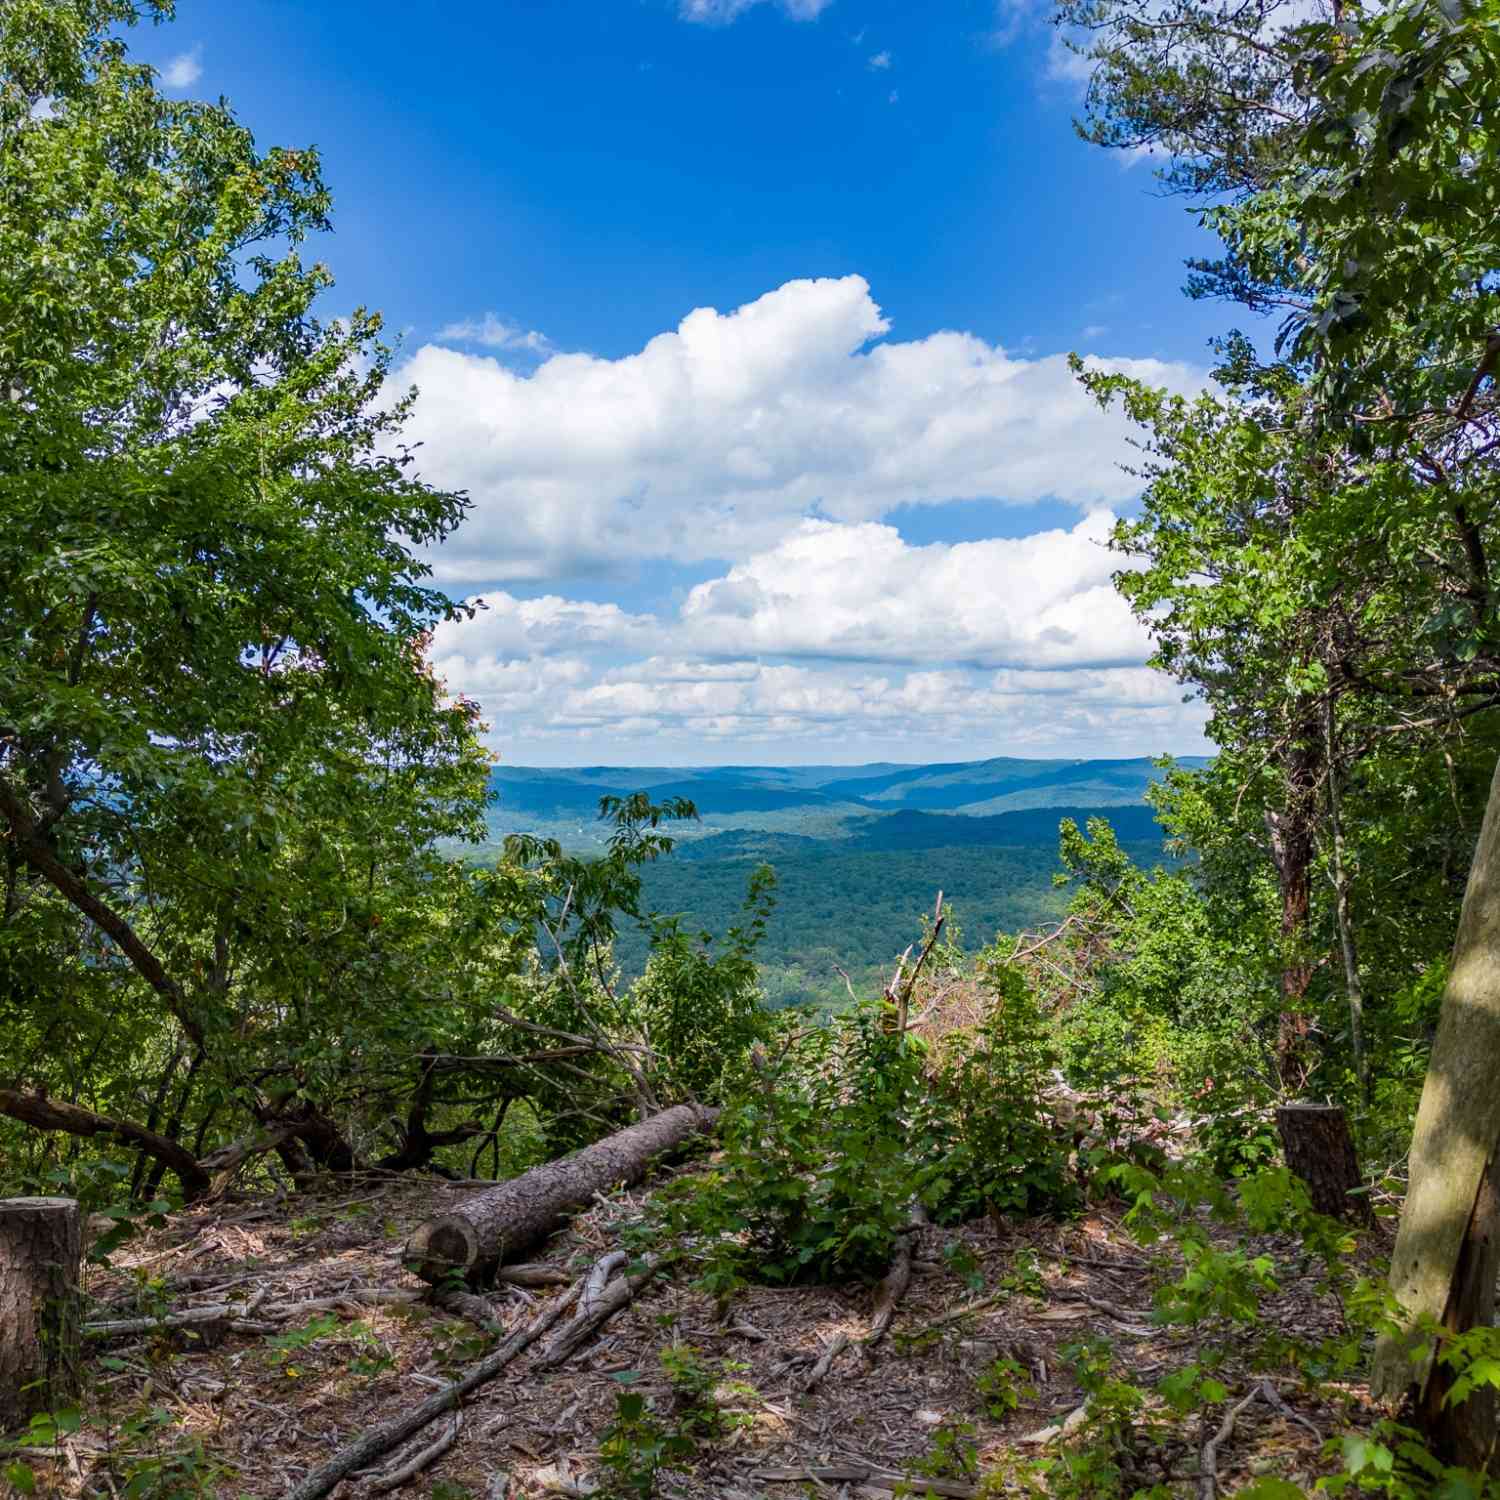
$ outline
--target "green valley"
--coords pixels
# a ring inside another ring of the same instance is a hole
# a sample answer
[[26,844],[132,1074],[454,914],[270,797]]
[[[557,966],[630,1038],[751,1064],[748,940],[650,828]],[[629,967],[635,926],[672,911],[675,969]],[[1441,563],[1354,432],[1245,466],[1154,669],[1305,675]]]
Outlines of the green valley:
[[[1161,834],[1144,794],[1162,770],[1151,760],[995,760],[906,766],[496,768],[491,775],[490,837],[497,844],[512,832],[550,838],[583,856],[603,849],[609,826],[597,818],[600,797],[642,791],[654,801],[686,796],[698,808],[699,819],[671,824],[675,851],[643,869],[642,911],[680,918],[684,932],[722,934],[737,922],[751,873],[764,864],[776,871],[776,901],[758,951],[763,988],[772,1007],[806,1003],[830,1006],[847,1001],[846,972],[860,995],[876,990],[895,957],[920,931],[920,921],[943,890],[951,927],[969,948],[1060,915],[1067,897],[1054,886],[1060,820],[1106,816],[1130,854],[1146,866],[1161,857]],[[649,931],[627,926],[617,936],[615,956],[626,978],[639,974],[649,951]]]

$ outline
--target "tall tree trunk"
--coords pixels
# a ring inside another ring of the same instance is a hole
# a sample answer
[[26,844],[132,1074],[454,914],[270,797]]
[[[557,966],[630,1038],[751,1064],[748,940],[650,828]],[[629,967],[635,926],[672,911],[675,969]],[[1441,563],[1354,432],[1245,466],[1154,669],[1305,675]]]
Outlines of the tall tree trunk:
[[[1460,1249],[1441,1325],[1457,1334],[1493,1322],[1497,1277],[1500,1273],[1500,1159],[1492,1158],[1481,1183]],[[1435,1361],[1416,1409],[1417,1419],[1435,1452],[1447,1462],[1479,1470],[1496,1467],[1496,1391],[1483,1383],[1461,1403],[1448,1401],[1457,1373]]]
[[1491,1455],[1495,1438],[1493,1409],[1470,1401],[1466,1413],[1442,1405],[1443,1372],[1434,1373],[1434,1346],[1418,1325],[1432,1319],[1458,1333],[1493,1322],[1495,1303],[1495,1258],[1500,1239],[1500,1195],[1496,1180],[1500,1133],[1500,900],[1500,771],[1497,767],[1464,898],[1451,967],[1417,1118],[1409,1159],[1410,1181],[1392,1257],[1390,1287],[1403,1309],[1403,1327],[1378,1345],[1371,1382],[1374,1395],[1393,1402],[1413,1393],[1416,1411],[1438,1445]]
[[[174,1141],[180,1140],[185,1112],[192,1093],[195,1077],[206,1056],[200,1047],[195,1051],[164,1132],[167,1137]],[[148,1201],[157,1195],[164,1170],[163,1164],[158,1161],[153,1167],[146,1182],[144,1196]],[[202,1153],[202,1132],[191,1147],[191,1154],[197,1159]]]
[[1283,1090],[1293,1096],[1301,1094],[1314,1065],[1309,1043],[1311,1025],[1305,1002],[1314,970],[1308,951],[1307,932],[1311,909],[1312,870],[1316,853],[1316,794],[1321,755],[1316,739],[1309,736],[1300,741],[1284,763],[1285,798],[1283,808],[1265,814],[1281,900],[1280,936],[1281,940],[1280,977],[1281,1003],[1276,1049],[1277,1070]]
[[[171,1085],[184,1054],[184,1046],[179,1041],[161,1076],[158,1086],[150,1104],[145,1122],[145,1129],[155,1132],[159,1124],[161,1111]],[[137,1154],[130,1185],[130,1200],[139,1202],[149,1154],[142,1148]],[[168,1130],[167,1137],[175,1140],[176,1132]]]
[[1350,1023],[1351,1049],[1361,1097],[1368,1102],[1370,1095],[1370,1077],[1364,1044],[1363,997],[1355,933],[1351,914],[1350,887],[1343,837],[1339,785],[1339,763],[1336,753],[1335,704],[1330,696],[1325,712],[1326,753],[1333,882],[1335,891],[1335,910],[1345,977],[1345,984]]

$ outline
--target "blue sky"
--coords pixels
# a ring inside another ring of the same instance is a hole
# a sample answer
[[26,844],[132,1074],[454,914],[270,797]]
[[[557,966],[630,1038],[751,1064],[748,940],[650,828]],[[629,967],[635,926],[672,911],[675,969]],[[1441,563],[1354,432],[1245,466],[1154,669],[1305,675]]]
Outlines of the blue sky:
[[1223,311],[1181,297],[1181,261],[1209,247],[1182,204],[1158,195],[1149,170],[1077,140],[1080,71],[1028,0],[943,0],[921,7],[875,0],[512,0],[490,5],[181,0],[176,23],[136,33],[133,45],[178,93],[227,98],[263,144],[318,145],[335,198],[335,233],[317,249],[338,278],[329,309],[379,307],[421,392],[412,425],[429,478],[470,491],[470,521],[433,559],[445,587],[489,606],[472,625],[442,631],[435,649],[447,680],[484,701],[496,750],[519,763],[922,760],[1003,754],[1091,755],[1201,750],[1201,714],[1143,668],[1147,644],[1109,589],[1108,520],[1131,502],[1126,431],[1074,390],[1062,358],[1073,350],[1186,391],[1200,386]]

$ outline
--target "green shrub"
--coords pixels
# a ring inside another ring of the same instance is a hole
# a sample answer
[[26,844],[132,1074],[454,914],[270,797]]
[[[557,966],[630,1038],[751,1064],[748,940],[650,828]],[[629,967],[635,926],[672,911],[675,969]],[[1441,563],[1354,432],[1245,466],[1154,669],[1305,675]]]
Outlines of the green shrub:
[[732,1082],[743,1074],[750,1046],[767,1038],[771,1024],[753,957],[773,901],[774,875],[767,865],[753,872],[744,907],[744,920],[725,934],[723,951],[714,953],[708,933],[691,939],[677,917],[654,917],[651,926],[651,952],[643,974],[630,991],[629,1003],[636,1020],[652,1045],[659,1092],[668,1097],[692,1096],[716,1103]]
[[893,1006],[859,1003],[826,1025],[797,1031],[781,1021],[782,1044],[772,1058],[758,1053],[753,1080],[730,1096],[719,1125],[723,1149],[710,1170],[679,1182],[661,1198],[657,1231],[674,1237],[703,1263],[704,1284],[723,1294],[752,1279],[783,1283],[875,1277],[884,1271],[918,1203],[940,1221],[956,1221],[987,1210],[1029,1212],[1070,1206],[1078,1193],[1068,1169],[1068,1143],[1048,1120],[1042,1096],[1053,1057],[1042,1018],[1021,977],[994,952],[977,969],[993,1000],[982,1026],[944,1038],[935,1059],[921,1039],[898,1033]]
[[990,1211],[1027,1215],[1074,1206],[1078,1196],[1077,1183],[1069,1169],[1070,1141],[1053,1122],[1043,1097],[1058,1060],[1050,1026],[1021,973],[1008,963],[1004,951],[992,948],[979,956],[975,971],[989,997],[988,1011],[978,1028],[948,1035],[940,1044],[929,1093],[919,1108],[916,1144],[935,1172],[926,1194],[930,1206],[943,1219],[956,1222]]

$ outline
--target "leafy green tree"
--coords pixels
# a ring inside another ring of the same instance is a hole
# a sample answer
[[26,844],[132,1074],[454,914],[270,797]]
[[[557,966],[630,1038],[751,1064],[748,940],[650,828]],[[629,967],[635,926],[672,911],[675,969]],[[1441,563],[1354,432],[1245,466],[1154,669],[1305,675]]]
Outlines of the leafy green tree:
[[[0,743],[0,862],[6,894],[0,952],[8,1008],[36,1014],[34,1041],[45,1051],[70,1029],[48,959],[67,954],[66,973],[169,1034],[263,1123],[281,1117],[304,1082],[299,1055],[342,1046],[403,986],[396,949],[433,943],[438,893],[434,841],[478,833],[485,771],[474,703],[450,699],[422,661],[428,631],[453,611],[417,551],[438,544],[463,515],[463,498],[421,484],[398,437],[408,398],[390,394],[378,318],[361,310],[329,323],[314,311],[331,278],[302,248],[328,225],[329,197],[312,150],[260,149],[224,106],[168,100],[128,53],[118,28],[171,8],[112,0],[10,0],[0,32]],[[348,1155],[305,1099],[303,1145],[331,1164]]]
[[[1182,157],[1168,178],[1211,198],[1202,211],[1225,245],[1224,259],[1198,267],[1191,290],[1280,315],[1273,362],[1244,342],[1230,354],[1244,386],[1276,395],[1276,420],[1260,423],[1293,434],[1302,465],[1324,459],[1332,482],[1288,530],[1314,580],[1313,632],[1327,645],[1318,658],[1330,822],[1356,747],[1386,730],[1438,732],[1443,751],[1496,702],[1497,624],[1491,574],[1500,443],[1500,283],[1497,279],[1495,98],[1500,88],[1500,14],[1493,0],[1421,0],[1378,9],[1349,6],[1294,26],[1276,25],[1261,8],[1240,12],[1235,55],[1266,57],[1259,91],[1238,100],[1225,62],[1205,40],[1223,12],[1193,5],[1184,64],[1167,26],[1144,25],[1106,0],[1096,89],[1096,116]],[[1483,1249],[1500,1235],[1500,1195],[1490,1178],[1500,1127],[1488,1078],[1498,1063],[1491,900],[1497,844],[1482,834],[1419,1116],[1392,1280],[1414,1319],[1407,1331],[1488,1321],[1494,1295],[1494,1264]],[[1416,1380],[1424,1425],[1448,1451],[1489,1461],[1494,1419],[1483,1403],[1446,1401],[1425,1336],[1416,1336],[1413,1367],[1404,1340],[1386,1341],[1376,1381],[1389,1394]],[[1364,652],[1341,639],[1378,620],[1401,605],[1408,631]],[[1341,818],[1333,836],[1340,922],[1348,929]],[[1205,101],[1212,128],[1182,130],[1195,99]],[[1225,170],[1198,172],[1191,157],[1220,152]],[[1329,565],[1346,572],[1345,609],[1338,610]],[[1211,487],[1200,494],[1205,514],[1219,499]],[[1487,831],[1500,810],[1493,793]]]

